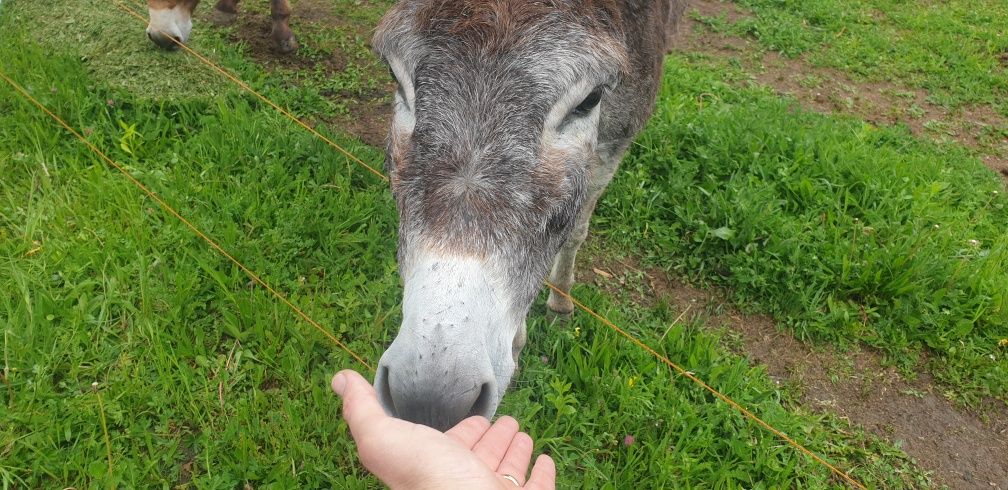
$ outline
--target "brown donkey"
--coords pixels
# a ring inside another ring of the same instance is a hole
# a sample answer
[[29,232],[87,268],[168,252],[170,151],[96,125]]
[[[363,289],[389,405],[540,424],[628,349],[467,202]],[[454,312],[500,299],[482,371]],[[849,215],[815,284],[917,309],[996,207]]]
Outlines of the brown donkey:
[[[402,324],[397,336],[381,358],[374,383],[384,408],[393,415],[444,430],[470,415],[492,416],[508,386],[526,339],[526,316],[546,277],[564,292],[573,286],[575,255],[585,239],[594,207],[630,144],[653,110],[671,32],[685,9],[684,0],[401,0],[382,20],[373,39],[374,51],[388,64],[398,84],[387,146],[386,165],[400,218],[398,260],[404,287]],[[570,300],[551,291],[547,304],[552,311],[567,314],[574,308]]]
[[[192,14],[200,0],[148,0],[149,24],[146,30],[149,39],[161,48],[174,49],[178,46],[173,40],[184,43],[188,41],[192,27]],[[272,31],[271,36],[278,50],[283,53],[290,53],[298,47],[289,25],[291,9],[287,0],[270,0],[272,16]],[[237,17],[237,5],[240,0],[218,0],[215,7],[213,18],[214,23],[218,25],[232,24]]]

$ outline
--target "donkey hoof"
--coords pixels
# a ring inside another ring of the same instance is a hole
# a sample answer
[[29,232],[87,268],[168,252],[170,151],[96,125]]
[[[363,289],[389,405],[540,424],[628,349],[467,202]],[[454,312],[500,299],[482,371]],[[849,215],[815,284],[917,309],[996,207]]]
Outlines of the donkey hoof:
[[574,308],[573,303],[568,299],[564,297],[555,297],[551,295],[547,301],[546,315],[548,319],[563,322],[565,322],[571,318]]
[[212,23],[216,26],[220,27],[227,26],[232,24],[236,21],[237,17],[237,13],[231,12],[227,12],[216,9],[214,9],[211,19]]
[[293,33],[289,27],[281,24],[282,25],[274,25],[271,31],[270,37],[272,38],[275,47],[281,54],[290,54],[298,48],[298,44]]
[[548,312],[558,316],[570,316],[574,309],[574,305],[569,298],[556,294],[551,291],[547,301],[547,306]]
[[290,54],[298,49],[298,44],[293,35],[287,38],[280,40],[275,40],[276,47],[279,52],[283,54]]

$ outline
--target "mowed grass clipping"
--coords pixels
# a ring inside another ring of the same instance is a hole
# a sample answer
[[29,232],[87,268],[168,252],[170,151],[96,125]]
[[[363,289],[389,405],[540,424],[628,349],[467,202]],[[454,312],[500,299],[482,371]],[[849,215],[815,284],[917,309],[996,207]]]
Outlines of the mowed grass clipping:
[[[201,64],[195,57],[181,60],[172,53],[156,49],[146,40],[145,23],[131,16],[116,5],[118,1],[142,15],[147,16],[146,4],[134,0],[4,0],[3,11],[5,25],[29,25],[24,34],[27,38],[55,52],[71,52],[83,61],[90,71],[111,87],[126,89],[140,97],[213,97],[225,92],[234,91],[233,87],[219,84],[214,73],[200,68]],[[204,52],[220,53],[221,41],[211,36],[193,35],[192,46]],[[200,34],[206,27],[197,23],[195,33]],[[201,5],[199,10],[208,9],[209,5]],[[14,33],[3,33],[5,39]]]
[[689,59],[675,57],[668,59],[666,81],[654,119],[633,148],[599,210],[597,220],[628,247],[644,248],[651,261],[690,278],[727,286],[739,302],[771,313],[803,338],[826,339],[843,344],[864,342],[881,350],[910,373],[918,363],[925,363],[956,398],[975,404],[986,396],[1008,401],[1008,311],[1008,201],[1002,181],[961,147],[918,142],[901,129],[876,127],[859,121],[808,113],[762,89],[740,89],[722,80],[731,74],[714,68],[699,71]]
[[[4,179],[0,180],[0,316],[3,320],[4,373],[0,417],[0,479],[10,487],[234,487],[378,488],[360,467],[327,381],[338,368],[361,367],[241,273],[6,86],[0,89],[0,125],[8,129],[0,143]],[[372,363],[398,327],[400,288],[395,266],[396,218],[386,186],[255,100],[234,94],[208,99],[151,101],[108,86],[87,74],[79,59],[44,51],[22,37],[0,46],[0,67],[202,228]],[[583,314],[566,323],[546,322],[540,300],[530,316],[531,341],[523,357],[523,368],[500,412],[515,415],[543,449],[558,460],[561,487],[623,488],[630,481],[641,487],[838,487],[831,474]],[[592,287],[579,286],[574,294],[786,432],[874,487],[928,486],[928,478],[900,452],[828,416],[810,415],[788,401],[764,372],[722,348],[720,339],[696,324],[671,324],[678,312],[664,306],[648,309],[612,303]],[[339,139],[368,161],[380,161],[378,151]],[[285,105],[294,97],[276,90],[277,101]],[[110,444],[106,447],[101,420],[107,419]]]
[[[289,0],[295,15],[291,26],[302,45],[289,65],[273,66],[284,77],[267,77],[250,58],[241,54],[252,49],[247,43],[238,39],[262,37],[262,45],[270,46],[267,35],[261,31],[268,28],[269,1],[242,1],[240,19],[234,27],[214,28],[210,22],[214,2],[201,2],[195,11],[193,31],[188,46],[235,69],[242,79],[263,89],[284,90],[291,109],[300,113],[345,114],[347,110],[344,98],[372,96],[384,88],[386,72],[367,45],[369,30],[360,26],[372,26],[393,1],[385,0],[367,2],[330,2],[323,0]],[[195,57],[156,48],[145,36],[146,23],[130,15],[123,7],[147,17],[147,4],[141,0],[4,0],[3,11],[9,25],[28,25],[24,36],[48,49],[78,56],[90,74],[111,88],[127,91],[139,100],[192,99],[212,100],[216,97],[241,91],[235,84],[221,83],[220,75],[208,69]],[[322,18],[309,20],[300,16],[314,13]],[[328,21],[341,22],[335,28]],[[253,25],[253,17],[262,23]],[[382,78],[371,77],[376,71]]]

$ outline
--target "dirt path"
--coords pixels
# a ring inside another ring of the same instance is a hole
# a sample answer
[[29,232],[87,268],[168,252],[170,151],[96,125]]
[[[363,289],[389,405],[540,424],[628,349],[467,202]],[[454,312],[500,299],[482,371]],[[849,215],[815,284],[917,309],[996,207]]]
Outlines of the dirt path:
[[[676,36],[676,51],[707,54],[713,57],[737,59],[756,82],[771,87],[779,93],[795,98],[803,107],[824,113],[837,113],[853,115],[877,125],[905,124],[914,135],[939,140],[951,140],[977,150],[988,167],[1008,178],[1008,138],[998,137],[990,128],[1008,128],[1008,119],[995,112],[991,107],[980,105],[951,109],[929,102],[927,91],[903,86],[896,83],[856,81],[840,70],[814,66],[803,58],[789,59],[763,49],[753,40],[713,32],[688,15]],[[730,23],[751,15],[732,3],[715,0],[691,0],[689,9],[705,17],[725,17]]]
[[712,329],[725,328],[736,335],[741,346],[738,353],[747,356],[753,365],[763,364],[774,379],[797,389],[803,405],[814,411],[835,413],[875,435],[898,445],[926,470],[933,471],[935,481],[955,489],[1008,489],[1008,407],[991,405],[982,416],[959,409],[942,396],[940,388],[924,373],[913,381],[906,380],[893,367],[884,367],[877,353],[862,349],[841,352],[829,347],[812,346],[797,340],[790,333],[780,331],[773,320],[765,316],[740,314],[716,292],[703,291],[682,283],[659,270],[643,270],[634,260],[604,260],[591,264],[582,264],[577,277],[580,281],[594,283],[616,297],[627,296],[639,304],[650,305],[661,297],[681,311],[689,310],[688,316],[699,317]]

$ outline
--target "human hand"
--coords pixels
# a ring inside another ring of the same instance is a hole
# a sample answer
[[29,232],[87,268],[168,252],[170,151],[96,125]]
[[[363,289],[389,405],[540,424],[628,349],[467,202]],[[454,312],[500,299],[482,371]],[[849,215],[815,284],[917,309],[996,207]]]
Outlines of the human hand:
[[372,385],[356,372],[344,369],[332,378],[332,388],[343,400],[343,416],[357,445],[361,463],[392,489],[492,489],[513,490],[517,486],[503,475],[512,476],[521,488],[539,490],[554,490],[556,474],[554,462],[548,455],[539,455],[529,477],[525,479],[533,449],[533,441],[527,434],[520,432],[518,423],[511,417],[502,417],[492,424],[485,418],[477,416],[466,419],[444,433],[431,428],[387,416],[380,405]]

